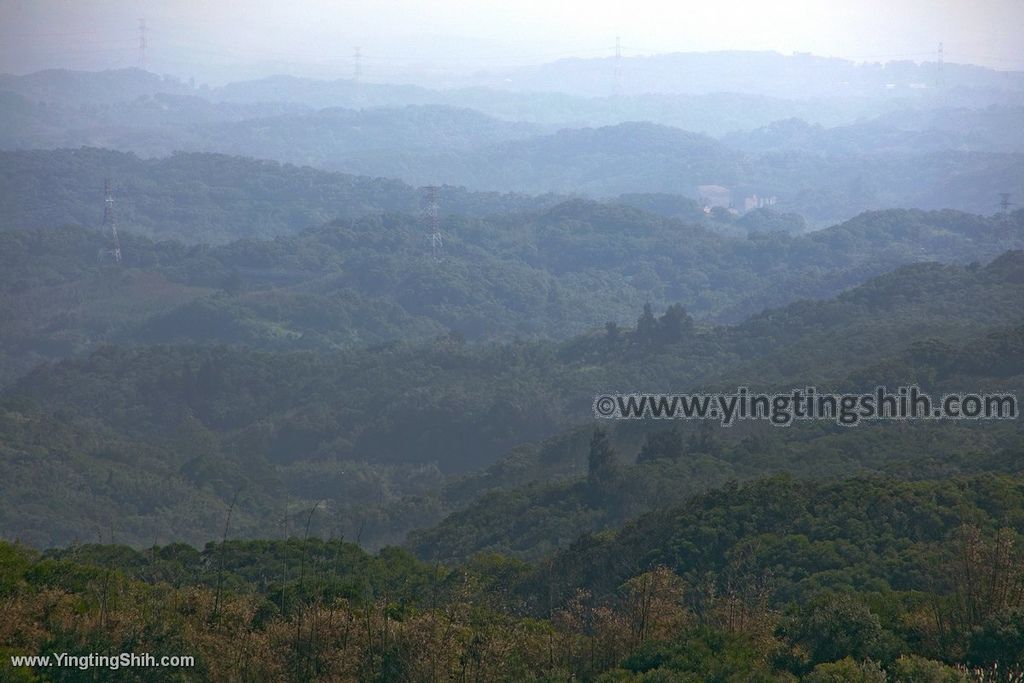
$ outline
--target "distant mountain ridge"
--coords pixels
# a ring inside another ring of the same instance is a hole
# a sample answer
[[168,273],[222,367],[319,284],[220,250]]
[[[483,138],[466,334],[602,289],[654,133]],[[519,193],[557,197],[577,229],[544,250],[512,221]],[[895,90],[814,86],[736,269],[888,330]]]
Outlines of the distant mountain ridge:
[[[761,92],[731,91],[724,85],[702,94],[654,92],[612,96],[610,89],[592,96],[554,91],[538,92],[514,92],[504,88],[504,78],[493,87],[468,87],[440,90],[409,85],[363,82],[356,84],[349,78],[326,80],[282,75],[232,83],[214,88],[189,85],[175,79],[133,69],[96,72],[53,70],[20,76],[0,75],[0,90],[23,96],[28,102],[92,109],[159,96],[197,97],[214,104],[239,106],[277,105],[312,109],[394,107],[413,105],[436,105],[470,108],[498,118],[548,126],[577,127],[610,125],[632,120],[645,120],[715,135],[763,126],[773,121],[796,117],[827,126],[845,125],[906,108],[1023,106],[1024,96],[1020,88],[1003,89],[1015,76],[999,78],[999,88],[948,88],[939,93],[926,89],[875,92],[865,96],[829,89],[818,97],[804,90],[789,96],[780,91]],[[595,65],[606,80],[610,72],[602,61],[580,62]]]
[[[703,94],[713,92],[739,92],[797,98],[819,97],[839,94],[847,96],[879,96],[891,91],[905,92],[936,87],[937,62],[924,55],[924,61],[855,62],[843,59],[796,53],[788,55],[767,51],[722,51],[718,52],[683,52],[622,57],[619,61],[619,91],[625,94],[656,93]],[[496,86],[502,82],[507,89],[530,91],[556,91],[589,96],[612,93],[615,57],[601,58],[568,58],[544,64],[478,75],[475,84]],[[955,64],[950,60],[943,64],[944,87],[952,89],[959,87],[1024,92],[1024,71],[1002,71],[966,64]]]

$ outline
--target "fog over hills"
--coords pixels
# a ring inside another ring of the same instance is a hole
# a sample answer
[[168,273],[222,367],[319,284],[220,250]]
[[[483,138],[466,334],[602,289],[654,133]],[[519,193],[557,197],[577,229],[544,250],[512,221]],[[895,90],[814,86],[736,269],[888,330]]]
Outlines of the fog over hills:
[[[1024,675],[1024,434],[1018,406],[1024,375],[1024,81],[1012,48],[1023,11],[1009,0],[968,5],[887,0],[829,3],[571,4],[413,2],[133,3],[131,31],[124,30],[122,0],[100,3],[0,3],[0,55],[14,65],[69,65],[0,78],[0,681],[151,680],[416,683],[421,681],[643,683],[1019,683]],[[600,35],[644,18],[652,54]],[[98,656],[152,652],[160,665],[103,667]],[[180,77],[124,65],[197,66]],[[63,665],[62,654],[92,653],[89,666]],[[847,59],[792,52],[806,45]]]
[[[575,194],[603,197],[649,192],[675,194],[702,202],[700,186],[726,187],[724,206],[742,209],[769,201],[783,211],[803,214],[814,228],[850,218],[861,211],[896,206],[930,209],[946,207],[979,213],[995,210],[1000,192],[1012,193],[1023,187],[1020,90],[1011,74],[1001,81],[982,68],[962,76],[989,95],[967,108],[958,96],[941,97],[923,90],[905,94],[848,95],[786,101],[734,83],[749,92],[595,98],[486,90],[432,91],[417,87],[319,81],[286,77],[207,89],[133,70],[100,74],[47,72],[2,80],[0,144],[9,149],[99,146],[160,157],[180,151],[214,152],[260,158],[365,176],[395,178],[414,185],[454,185],[478,191]],[[584,125],[591,118],[612,121],[613,125]],[[111,92],[122,93],[123,101],[113,102]]]
[[[944,63],[940,75],[937,60],[872,62],[856,63],[848,60],[803,54],[784,55],[773,52],[724,51],[707,53],[681,53],[623,57],[619,60],[618,93],[626,95],[654,92],[680,94],[704,94],[718,92],[736,92],[790,98],[878,96],[931,88],[941,79],[944,87],[1019,92],[1024,91],[1024,71],[1006,72],[966,64]],[[478,84],[520,91],[554,91],[586,96],[609,95],[615,87],[616,57],[597,59],[568,59],[478,77]]]

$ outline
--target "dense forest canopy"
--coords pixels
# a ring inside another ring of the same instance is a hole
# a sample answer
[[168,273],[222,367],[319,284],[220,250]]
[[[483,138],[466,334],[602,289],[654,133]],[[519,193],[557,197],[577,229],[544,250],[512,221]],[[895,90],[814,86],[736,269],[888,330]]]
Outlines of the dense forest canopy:
[[[493,519],[499,535],[541,509],[544,520],[566,525],[562,533],[498,542],[501,551],[517,549],[529,557],[591,529],[617,525],[665,496],[668,501],[712,483],[778,471],[810,471],[833,475],[904,468],[906,462],[937,457],[954,469],[970,444],[980,444],[977,427],[943,423],[924,425],[907,436],[885,424],[826,429],[729,428],[714,438],[685,424],[688,457],[629,468],[594,507],[591,489],[575,480],[586,473],[585,439],[558,435],[587,419],[593,395],[614,386],[648,391],[733,390],[741,383],[767,390],[814,384],[845,390],[869,390],[878,383],[916,383],[937,394],[960,387],[1013,390],[1020,377],[1024,257],[1016,250],[982,266],[914,265],[874,279],[831,300],[799,302],[749,318],[737,326],[698,325],[678,306],[621,328],[608,328],[560,341],[471,344],[447,333],[429,341],[327,351],[229,347],[188,337],[189,315],[172,327],[175,339],[132,347],[106,346],[84,358],[40,366],[5,390],[5,449],[11,459],[7,496],[33,495],[7,513],[7,527],[29,535],[41,510],[82,506],[82,513],[33,541],[45,545],[81,537],[117,509],[121,535],[145,543],[153,534],[204,542],[216,536],[217,512],[242,490],[235,531],[260,536],[285,511],[321,498],[334,501],[317,522],[371,544],[398,540],[409,526],[471,503],[467,511],[444,522],[438,539],[419,547],[448,559],[473,552],[444,549],[455,543],[487,549],[475,533],[449,527]],[[41,476],[83,478],[72,499],[43,503],[31,482]],[[986,426],[986,447],[1001,450],[1016,444],[1012,426]],[[614,435],[621,447],[640,452],[645,436],[625,427]],[[145,492],[149,477],[170,478],[161,503]],[[140,498],[129,504],[123,492],[129,481]],[[565,484],[533,490],[539,483],[566,478]],[[501,490],[507,501],[478,495]],[[654,480],[665,493],[650,494]],[[536,495],[552,504],[538,507]]]
[[[321,80],[286,74],[210,85],[135,69],[0,75],[0,680],[500,681],[874,683],[1016,683],[1024,673],[1024,438],[1021,420],[802,420],[781,428],[765,420],[597,419],[595,394],[648,392],[863,392],[914,385],[935,398],[964,392],[1020,395],[1024,382],[1024,81],[1021,73],[953,63],[852,61],[801,54],[726,51],[575,59],[389,84],[354,76]],[[141,652],[194,656],[193,666],[107,671],[13,664],[22,655]]]
[[[220,211],[219,191],[209,187],[209,214],[199,197],[188,201],[193,166],[213,176],[230,169],[256,180],[249,164],[216,157],[178,158],[173,162],[143,162],[115,154],[115,159],[152,174],[133,176],[137,204],[121,209],[123,263],[117,269],[95,258],[109,238],[98,231],[70,227],[0,230],[3,302],[9,323],[0,332],[5,341],[0,380],[9,380],[39,360],[88,351],[100,343],[178,343],[231,344],[271,350],[331,350],[399,340],[424,340],[452,334],[467,340],[562,339],[608,323],[628,324],[645,302],[661,309],[680,303],[699,320],[734,322],[754,313],[802,299],[822,299],[903,264],[931,260],[959,262],[988,261],[1005,250],[1024,247],[1024,210],[991,219],[952,212],[886,211],[867,214],[825,230],[796,235],[771,229],[793,219],[771,211],[747,214],[731,234],[718,231],[713,224],[651,214],[623,204],[572,200],[527,213],[446,218],[444,258],[439,262],[431,255],[423,222],[418,217],[392,212],[350,219],[267,239],[242,238],[215,247],[150,240],[131,231],[131,225],[152,223],[171,233],[194,228],[199,217],[212,222],[237,213]],[[11,226],[32,224],[60,207],[52,198],[33,207]],[[177,194],[193,208],[175,221],[163,219],[167,196]],[[65,210],[85,212],[85,187],[79,187],[82,203],[68,195]],[[267,183],[286,169],[269,166]],[[232,229],[231,218],[211,231]],[[625,197],[624,201],[647,205],[643,198]],[[86,162],[102,153],[84,154]]]

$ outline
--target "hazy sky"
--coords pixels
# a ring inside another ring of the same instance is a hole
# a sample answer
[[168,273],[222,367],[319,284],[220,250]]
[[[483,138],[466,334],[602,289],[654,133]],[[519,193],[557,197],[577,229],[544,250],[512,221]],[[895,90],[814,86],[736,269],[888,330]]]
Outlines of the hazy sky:
[[145,17],[148,29],[147,66],[153,70],[215,81],[237,74],[254,75],[288,65],[293,70],[345,78],[351,74],[354,48],[361,47],[364,78],[380,81],[398,75],[444,76],[480,70],[543,62],[569,56],[592,57],[611,55],[616,35],[621,36],[624,54],[738,49],[796,51],[874,61],[901,58],[933,61],[937,43],[944,41],[947,61],[976,63],[1003,69],[1024,69],[1024,0],[840,0],[829,2],[806,0],[745,1],[731,0],[654,2],[649,0],[433,0],[273,0],[178,0],[0,0],[0,70],[18,73],[53,67],[93,69],[133,66],[138,64],[138,18]]

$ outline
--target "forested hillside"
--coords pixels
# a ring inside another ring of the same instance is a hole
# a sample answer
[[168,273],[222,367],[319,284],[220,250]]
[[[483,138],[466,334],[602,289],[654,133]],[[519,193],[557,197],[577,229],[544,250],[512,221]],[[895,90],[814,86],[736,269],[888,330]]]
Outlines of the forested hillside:
[[[298,232],[340,218],[355,218],[385,212],[419,213],[423,199],[423,192],[398,181],[325,172],[268,161],[213,154],[177,154],[167,158],[146,160],[128,154],[102,149],[0,152],[0,204],[5,214],[0,226],[19,228],[53,227],[68,224],[98,227],[103,215],[103,179],[112,178],[117,199],[118,221],[123,228],[163,238],[175,238],[192,243],[217,243],[248,237],[267,237]],[[445,213],[487,215],[551,205],[553,198],[494,193],[472,193],[456,188],[444,188],[439,192]]]
[[874,119],[828,128],[796,118],[776,121],[769,125],[746,131],[732,131],[721,140],[729,146],[752,152],[796,150],[834,155],[849,154],[870,154],[884,152],[918,153],[954,149],[964,151],[997,152],[1024,152],[1024,133],[1012,122],[1019,121],[1024,114],[1021,106],[993,105],[982,109],[948,107],[933,109],[908,108],[886,113]]
[[[398,340],[424,340],[450,334],[469,341],[518,338],[563,338],[612,322],[628,324],[646,302],[660,309],[680,303],[696,318],[728,322],[796,300],[826,298],[902,264],[930,260],[960,262],[987,261],[1004,250],[1024,246],[1024,210],[1003,218],[985,218],[952,212],[887,211],[867,214],[833,228],[797,236],[764,231],[727,236],[708,224],[656,216],[626,206],[574,200],[535,212],[485,217],[451,216],[445,219],[445,248],[440,262],[431,255],[423,224],[418,217],[393,213],[341,221],[273,239],[242,239],[214,247],[151,241],[130,231],[131,221],[162,221],[161,205],[175,186],[154,184],[173,170],[185,173],[186,157],[156,165],[151,187],[139,178],[138,205],[122,211],[123,268],[96,260],[108,237],[96,231],[71,228],[0,231],[4,269],[0,277],[8,323],[0,333],[4,341],[0,379],[11,379],[40,360],[83,353],[101,343],[185,343],[241,345],[268,350],[332,350]],[[195,164],[212,174],[224,157],[199,157]],[[38,201],[34,211],[61,211],[59,203]],[[68,212],[88,210],[69,197],[64,205]],[[133,161],[138,169],[152,169],[150,162]],[[183,175],[180,202],[188,201]]]
[[[141,176],[191,191],[199,203],[217,201],[216,215],[204,215],[180,235],[191,240],[221,241],[227,236],[221,223],[231,215],[230,231],[263,236],[341,216],[357,216],[373,210],[413,210],[417,200],[409,188],[392,182],[326,174],[247,161],[195,156],[197,152],[236,154],[364,176],[396,178],[415,185],[451,185],[477,191],[575,194],[606,198],[629,193],[670,193],[698,199],[698,186],[727,187],[737,204],[748,196],[775,197],[780,210],[798,212],[818,224],[847,219],[862,211],[897,206],[927,209],[950,208],[987,214],[996,209],[997,193],[1024,188],[1024,159],[1016,142],[1020,107],[996,113],[963,132],[910,130],[883,123],[825,129],[794,120],[717,140],[676,128],[636,122],[598,128],[569,128],[550,133],[530,125],[499,121],[469,110],[432,107],[407,107],[396,109],[347,110],[335,109],[181,125],[172,121],[128,124],[117,121],[59,125],[49,108],[39,116],[27,111],[18,115],[35,131],[48,124],[53,133],[17,133],[17,123],[5,127],[8,148],[105,146],[163,158],[183,150],[194,154],[173,156],[165,161],[132,162],[104,153],[77,151],[76,169],[124,177],[142,165]],[[5,193],[31,198],[34,188],[25,186],[27,171],[38,177],[47,164],[62,164],[62,174],[46,174],[50,181],[75,184],[61,155],[0,156],[0,166],[24,169],[16,178],[4,178]],[[498,213],[531,205],[523,198],[497,197],[452,190],[443,197],[446,212]],[[182,223],[174,206],[163,205],[160,218],[139,215],[145,230]],[[31,219],[49,221],[84,220],[83,213],[60,213],[56,207]],[[241,208],[241,194],[210,195],[211,188],[261,196]],[[144,202],[148,188],[143,183],[121,186]],[[145,122],[149,108],[163,114],[163,107],[134,102]],[[195,173],[201,188],[180,177],[182,172]],[[75,118],[93,115],[75,110]]]
[[1024,653],[1017,581],[1021,557],[1008,541],[1021,531],[1019,519],[1006,523],[1021,506],[1020,476],[899,483],[868,479],[811,484],[780,478],[714,490],[681,507],[644,518],[615,537],[582,539],[549,563],[531,566],[485,555],[458,569],[422,564],[400,552],[386,551],[375,558],[342,541],[299,540],[217,543],[198,550],[180,544],[137,550],[114,546],[81,546],[42,555],[18,546],[0,544],[0,588],[20,605],[0,629],[10,651],[45,652],[72,642],[108,642],[113,650],[138,647],[159,655],[189,652],[196,659],[188,674],[216,680],[247,676],[276,680],[477,677],[481,679],[640,681],[675,680],[774,681],[980,681],[1017,667]]
[[[986,214],[997,205],[997,191],[1013,191],[1024,186],[1024,157],[1000,145],[997,152],[963,151],[949,140],[902,150],[871,149],[842,149],[842,142],[832,143],[833,136],[808,151],[796,148],[745,154],[718,142],[678,130],[646,123],[627,123],[596,129],[568,129],[546,136],[508,142],[452,160],[452,155],[429,158],[422,173],[407,167],[399,173],[415,182],[424,182],[431,176],[446,182],[481,189],[510,188],[526,192],[581,192],[597,197],[639,192],[665,192],[697,197],[699,185],[716,185],[730,188],[736,196],[775,196],[782,210],[795,211],[817,221],[842,220],[869,209],[897,206],[927,209],[953,208]],[[939,133],[922,137],[946,137]]]
[[414,105],[367,109],[331,107],[313,111],[307,106],[276,101],[239,104],[211,101],[198,95],[185,96],[161,93],[113,105],[68,106],[57,103],[42,104],[15,93],[4,93],[0,109],[7,125],[0,134],[0,148],[17,149],[100,147],[129,151],[145,156],[165,156],[178,151],[228,153],[358,172],[360,166],[376,169],[379,176],[389,162],[398,170],[403,159],[415,160],[429,151],[444,149],[456,152],[538,134],[546,129],[540,126],[500,120],[469,109],[436,105]]
[[[879,378],[894,382],[916,381],[936,392],[959,386],[1012,389],[1020,378],[1020,325],[1024,317],[1021,254],[1013,251],[985,267],[913,266],[877,279],[829,301],[800,303],[759,315],[735,327],[697,326],[681,308],[641,314],[636,329],[614,327],[565,341],[469,345],[450,335],[425,344],[400,344],[332,352],[261,352],[249,349],[184,345],[102,349],[83,359],[41,366],[5,391],[5,449],[11,468],[4,514],[7,532],[43,545],[75,539],[113,525],[118,536],[144,542],[152,535],[203,541],[214,537],[219,514],[237,493],[236,532],[247,536],[269,533],[274,520],[323,498],[330,501],[315,529],[355,535],[368,544],[399,540],[404,532],[499,488],[553,524],[563,513],[536,505],[530,483],[568,477],[566,491],[539,489],[567,513],[562,532],[496,544],[504,551],[518,550],[530,557],[585,530],[618,524],[663,499],[641,491],[657,479],[670,500],[731,478],[756,476],[767,471],[808,470],[816,448],[833,441],[834,457],[819,452],[811,471],[835,474],[884,470],[917,458],[963,456],[962,443],[982,444],[972,428],[952,424],[924,425],[910,437],[885,425],[784,430],[745,441],[749,433],[737,426],[718,438],[684,428],[691,458],[630,469],[594,503],[587,485],[572,481],[586,472],[586,437],[560,437],[538,448],[522,447],[586,421],[594,394],[613,386],[648,391],[683,391],[709,387],[733,390],[738,382],[768,389],[814,383],[846,390],[871,388]],[[461,557],[494,544],[444,527],[441,540],[419,546],[424,553]],[[500,499],[483,498],[466,516],[475,526],[492,518],[518,527],[524,514],[505,514]],[[1015,443],[1013,427],[987,428],[984,444],[995,451]],[[46,508],[81,509],[73,518],[52,519],[42,537],[33,522]],[[631,461],[646,437],[627,428],[615,438]],[[81,484],[53,489],[53,502],[39,496],[39,477]],[[148,478],[168,481],[158,498],[146,492]],[[457,481],[451,479],[499,461],[494,469]],[[951,446],[935,452],[933,444],[944,441]],[[952,366],[960,385],[946,376]]]
[[[0,97],[0,681],[279,681],[349,683],[1020,683],[1024,681],[1024,261],[1024,71],[1014,71],[1010,34],[1024,12],[1009,2],[962,9],[838,1],[837,7],[630,5],[611,37],[592,32],[610,8],[498,3],[422,8],[301,2],[285,5],[170,3],[128,15],[109,4],[46,2],[0,6]],[[93,663],[120,653],[186,657],[143,667]],[[912,401],[918,390],[928,394],[923,415],[883,409],[879,393]],[[726,39],[749,49],[680,53],[657,48],[658,40],[723,46]],[[798,51],[833,44],[840,59]],[[817,395],[817,417],[794,404]],[[748,48],[779,43],[787,54]]]
[[[625,423],[599,439],[585,427],[513,453],[480,475],[472,475],[449,487],[448,494],[458,500],[470,493],[484,495],[431,530],[413,532],[409,545],[420,555],[456,563],[484,551],[538,560],[581,534],[612,529],[643,513],[677,504],[703,489],[774,472],[789,472],[804,478],[875,475],[912,479],[1021,469],[1017,459],[1024,445],[1019,427],[1011,423],[988,425],[957,423],[900,425],[860,424],[855,429],[837,425],[797,424],[782,429],[762,423],[717,429],[715,424]],[[939,329],[931,339],[923,335],[896,354],[867,357],[852,371],[828,368],[807,345],[798,349],[801,360],[786,367],[777,361],[778,352],[768,353],[752,363],[739,363],[744,369],[734,384],[716,377],[711,386],[728,392],[756,377],[758,387],[824,386],[843,391],[871,391],[879,384],[895,387],[901,382],[915,382],[935,395],[967,386],[1014,390],[1024,378],[1024,327],[998,329],[960,344],[950,344]],[[851,338],[843,346],[833,345],[827,353],[848,356],[851,350],[871,340]],[[832,325],[821,335],[833,340],[844,336]],[[600,454],[614,465],[596,467]],[[677,379],[659,387],[686,385],[686,380]],[[860,329],[878,333],[885,323]],[[895,336],[907,339],[906,327]]]

